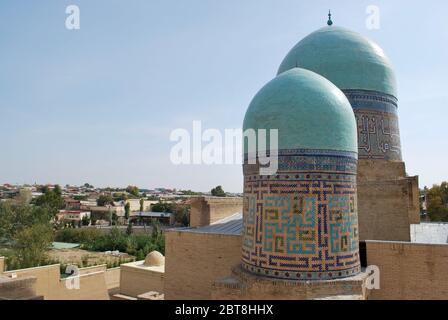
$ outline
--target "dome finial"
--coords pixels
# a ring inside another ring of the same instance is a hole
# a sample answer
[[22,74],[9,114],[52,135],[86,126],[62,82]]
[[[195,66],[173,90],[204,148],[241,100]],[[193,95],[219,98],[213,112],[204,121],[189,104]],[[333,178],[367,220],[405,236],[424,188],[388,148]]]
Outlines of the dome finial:
[[330,26],[333,24],[332,19],[331,21],[332,13],[331,15],[331,10],[329,10],[328,17],[329,18],[327,22],[327,25]]

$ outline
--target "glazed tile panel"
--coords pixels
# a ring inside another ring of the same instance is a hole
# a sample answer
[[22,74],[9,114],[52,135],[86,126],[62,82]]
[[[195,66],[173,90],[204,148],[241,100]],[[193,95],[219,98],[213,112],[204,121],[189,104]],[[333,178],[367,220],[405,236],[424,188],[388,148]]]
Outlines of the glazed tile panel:
[[400,137],[397,110],[397,99],[393,96],[373,91],[363,90],[343,90],[351,104],[354,111],[357,123],[358,137],[358,145],[359,159],[365,159],[402,160]]
[[340,278],[354,275],[360,272],[360,266],[358,248],[358,228],[356,196],[356,169],[357,157],[355,153],[335,151],[299,150],[284,150],[279,153],[279,172],[273,176],[258,176],[258,165],[247,164],[247,157],[244,166],[244,204],[242,264],[244,268],[253,273],[268,277],[296,280],[319,280]]

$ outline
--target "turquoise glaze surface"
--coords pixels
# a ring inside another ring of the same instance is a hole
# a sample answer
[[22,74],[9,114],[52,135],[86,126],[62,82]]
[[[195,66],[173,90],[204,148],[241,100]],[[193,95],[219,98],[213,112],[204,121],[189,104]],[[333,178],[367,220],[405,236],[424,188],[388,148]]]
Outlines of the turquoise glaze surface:
[[[279,129],[279,149],[315,149],[357,152],[357,130],[355,118],[352,108],[344,93],[328,80],[313,72],[299,68],[294,68],[279,75],[264,86],[253,99],[246,113],[243,125],[244,129]],[[245,152],[247,152],[247,146],[245,142]]]
[[321,75],[329,80],[342,90],[347,89],[360,89],[377,91],[397,97],[396,79],[390,62],[381,48],[375,43],[357,33],[344,28],[332,26],[327,26],[312,33],[299,42],[287,55],[279,67],[278,74],[282,73],[293,68],[298,67],[313,71]]

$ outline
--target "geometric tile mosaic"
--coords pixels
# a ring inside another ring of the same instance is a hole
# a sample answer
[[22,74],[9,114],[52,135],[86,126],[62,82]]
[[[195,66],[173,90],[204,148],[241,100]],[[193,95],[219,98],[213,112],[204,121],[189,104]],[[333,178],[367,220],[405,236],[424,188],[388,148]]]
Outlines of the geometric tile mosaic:
[[[332,279],[351,276],[360,272],[360,264],[358,246],[358,230],[356,188],[356,154],[348,153],[340,154],[316,151],[307,151],[304,157],[304,150],[288,151],[279,152],[279,168],[283,168],[274,176],[261,176],[257,174],[256,166],[245,164],[243,226],[242,265],[247,271],[269,277],[297,280],[315,280]],[[314,164],[314,170],[305,169],[310,162]]]

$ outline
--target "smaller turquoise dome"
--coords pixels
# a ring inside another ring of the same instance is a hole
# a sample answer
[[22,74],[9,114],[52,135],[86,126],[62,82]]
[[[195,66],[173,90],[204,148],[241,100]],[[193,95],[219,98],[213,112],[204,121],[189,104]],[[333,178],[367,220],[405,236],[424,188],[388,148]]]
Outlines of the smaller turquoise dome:
[[390,62],[384,52],[377,44],[358,33],[352,31],[341,27],[331,26],[326,26],[310,34],[294,46],[284,59],[279,68],[278,75],[295,67],[303,68],[318,73],[332,82],[341,90],[348,89],[359,89],[370,90],[388,94],[397,97],[396,80],[394,72]]
[[[245,116],[243,128],[248,129],[278,129],[279,142],[278,140],[279,149],[313,149],[357,152],[357,130],[355,118],[352,108],[344,93],[328,80],[313,72],[299,68],[294,68],[279,75],[264,86],[256,95],[250,104]],[[245,142],[245,152],[247,152],[247,147]]]

